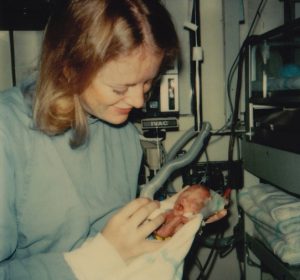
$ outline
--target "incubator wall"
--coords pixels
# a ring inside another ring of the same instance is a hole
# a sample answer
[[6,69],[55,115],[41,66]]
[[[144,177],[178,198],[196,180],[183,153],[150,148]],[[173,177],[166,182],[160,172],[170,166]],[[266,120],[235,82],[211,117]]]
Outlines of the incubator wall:
[[248,121],[247,119],[248,139],[257,143],[263,144],[288,151],[299,153],[300,127],[299,121],[300,113],[300,20],[296,19],[295,21],[287,26],[283,26],[279,27],[259,36],[252,36],[248,50],[247,85],[247,92],[246,103],[248,104],[247,111]]
[[[246,132],[243,140],[242,151],[244,162],[244,168],[258,179],[259,184],[254,184],[241,191],[242,195],[252,194],[246,198],[241,195],[239,201],[245,212],[246,227],[245,244],[246,279],[259,279],[254,277],[255,273],[261,280],[264,271],[270,273],[270,279],[299,279],[300,271],[299,272],[300,253],[295,242],[291,248],[288,241],[291,235],[296,236],[300,234],[296,231],[286,232],[280,232],[281,223],[274,214],[278,208],[287,209],[285,220],[285,224],[292,219],[290,209],[292,200],[294,204],[292,208],[298,203],[300,194],[299,179],[300,151],[299,147],[300,133],[299,119],[300,107],[300,19],[296,19],[289,24],[280,26],[258,36],[251,36],[247,50],[246,69],[246,94],[245,98],[246,110]],[[268,234],[262,233],[260,225],[268,229]],[[251,203],[251,196],[255,200],[255,206],[248,208]],[[252,211],[256,208],[256,213],[253,217]],[[291,254],[297,258],[291,260]],[[294,220],[294,225],[300,224]],[[268,205],[273,207],[267,209]]]

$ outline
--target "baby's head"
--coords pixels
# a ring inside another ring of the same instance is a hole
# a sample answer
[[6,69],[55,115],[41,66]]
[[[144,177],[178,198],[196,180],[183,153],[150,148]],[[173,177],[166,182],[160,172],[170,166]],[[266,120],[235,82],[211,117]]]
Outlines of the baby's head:
[[208,188],[202,185],[198,184],[195,184],[190,186],[180,194],[175,203],[173,208],[175,216],[176,215],[182,215],[186,213],[190,213],[195,214],[199,213],[211,197],[211,196],[210,192]]

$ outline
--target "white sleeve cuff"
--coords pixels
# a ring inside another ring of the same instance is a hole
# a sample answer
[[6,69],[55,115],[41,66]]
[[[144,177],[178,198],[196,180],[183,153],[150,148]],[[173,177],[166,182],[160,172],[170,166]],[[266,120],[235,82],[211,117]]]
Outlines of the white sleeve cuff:
[[116,268],[117,266],[118,270],[126,267],[125,263],[113,246],[99,233],[93,238],[89,239],[79,248],[73,251],[65,253],[64,257],[66,261],[71,268],[78,280],[82,280],[107,279],[111,276]]

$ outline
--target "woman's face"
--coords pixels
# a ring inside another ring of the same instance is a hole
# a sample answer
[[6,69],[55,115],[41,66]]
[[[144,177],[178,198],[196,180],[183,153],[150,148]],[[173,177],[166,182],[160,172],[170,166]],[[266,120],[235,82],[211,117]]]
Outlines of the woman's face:
[[150,89],[153,81],[157,75],[163,58],[163,54],[155,53],[149,49],[145,48],[139,48],[127,56],[121,57],[115,60],[110,61],[103,66],[89,85],[80,96],[81,103],[86,112],[100,119],[113,124],[120,124],[126,121],[130,112],[134,108],[142,108],[144,104],[146,94]]

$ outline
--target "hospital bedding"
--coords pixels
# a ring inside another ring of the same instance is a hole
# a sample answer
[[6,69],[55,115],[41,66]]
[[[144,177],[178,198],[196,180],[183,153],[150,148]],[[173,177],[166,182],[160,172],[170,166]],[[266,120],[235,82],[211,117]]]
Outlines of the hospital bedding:
[[239,194],[239,203],[249,218],[253,221],[255,229],[255,236],[260,240],[276,255],[284,262],[293,265],[300,265],[300,199],[281,190],[269,184],[260,184],[242,189]]

